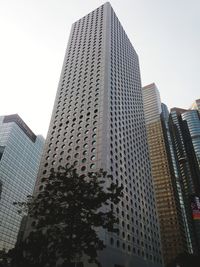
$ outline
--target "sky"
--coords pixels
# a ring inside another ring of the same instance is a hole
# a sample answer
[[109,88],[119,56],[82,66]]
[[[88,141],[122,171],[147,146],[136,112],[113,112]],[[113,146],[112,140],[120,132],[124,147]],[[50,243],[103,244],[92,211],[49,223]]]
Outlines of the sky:
[[[45,138],[48,128],[66,48],[72,23],[106,2],[101,0],[0,0],[0,97],[1,101],[0,108],[0,115],[5,115],[17,113],[36,134],[42,134]],[[195,99],[200,98],[200,0],[109,0],[123,26],[139,57],[142,86],[155,82],[160,92],[162,101],[170,108],[175,107],[189,108]]]

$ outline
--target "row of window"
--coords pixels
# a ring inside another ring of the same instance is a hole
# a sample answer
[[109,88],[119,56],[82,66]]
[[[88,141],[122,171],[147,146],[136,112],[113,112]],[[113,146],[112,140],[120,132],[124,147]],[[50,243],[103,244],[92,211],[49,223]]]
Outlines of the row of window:
[[[131,229],[130,225],[136,224],[137,231],[142,228],[148,242],[148,233],[152,233],[154,239],[152,239],[154,255],[156,255],[160,258],[158,251],[159,243],[156,242],[158,229],[155,211],[154,212],[155,205],[151,178],[147,145],[145,128],[141,90],[137,57],[129,41],[120,24],[113,13],[112,19],[111,42],[111,87],[110,110],[110,121],[116,123],[110,123],[110,156],[111,172],[118,182],[124,185],[125,196],[127,199],[127,205],[121,211],[118,206],[115,209],[116,214],[123,218],[127,221],[126,232],[122,232],[122,238],[127,238],[130,244],[135,242],[130,238],[131,234]],[[135,187],[136,178],[131,172],[139,173],[140,181]],[[133,207],[132,198],[138,205],[136,210],[126,209],[126,207]],[[144,217],[138,211],[143,209],[145,204],[146,213]],[[142,253],[142,244],[138,241],[138,253]],[[129,177],[130,185],[127,187],[127,177]],[[131,245],[128,245],[127,250],[131,252]],[[122,243],[122,249],[126,247],[126,243]],[[146,167],[138,172],[140,166]],[[145,229],[142,225],[150,225]],[[127,161],[129,166],[123,166]],[[120,112],[123,111],[123,120]],[[114,243],[114,239],[111,239],[111,243]],[[148,224],[145,218],[147,215]],[[121,226],[125,229],[125,224]],[[151,212],[151,217],[149,216]],[[133,217],[129,215],[134,215]]]
[[[157,224],[155,219],[154,204],[154,200],[152,197],[152,187],[149,170],[148,153],[144,139],[146,136],[144,125],[144,117],[141,115],[142,109],[141,87],[139,79],[139,71],[137,60],[125,34],[116,21],[112,31],[111,46],[111,67],[110,71],[111,75],[111,81],[108,94],[110,98],[108,105],[107,121],[109,126],[108,133],[108,153],[110,150],[110,156],[107,164],[113,174],[113,180],[124,185],[124,197],[121,204],[122,208],[113,207],[117,215],[120,219],[124,218],[125,223],[121,224],[120,233],[120,237],[125,238],[125,227],[127,238],[131,237],[132,225],[135,225],[135,234],[139,234],[141,229],[144,230],[144,236],[145,242],[149,242],[148,232],[154,236],[152,242],[154,249],[158,248],[156,230]],[[103,21],[100,17],[96,18],[98,11],[94,15],[93,22],[89,16],[84,20],[82,19],[75,23],[72,31],[72,35],[68,49],[62,77],[55,107],[51,130],[48,139],[48,147],[44,162],[43,175],[54,165],[70,163],[75,163],[78,170],[85,172],[85,171],[97,168],[102,160],[102,154],[98,152],[97,146],[102,143],[101,136],[102,125],[101,110],[104,105],[103,98],[104,89],[102,67],[104,62],[102,55],[102,48],[104,36],[103,29]],[[139,244],[138,253],[142,253],[142,244]],[[117,44],[118,40],[116,38],[120,39],[120,48]],[[127,116],[134,116],[134,121]],[[129,165],[121,167],[123,163]],[[134,74],[137,69],[138,74]],[[100,93],[102,89],[102,96]]]

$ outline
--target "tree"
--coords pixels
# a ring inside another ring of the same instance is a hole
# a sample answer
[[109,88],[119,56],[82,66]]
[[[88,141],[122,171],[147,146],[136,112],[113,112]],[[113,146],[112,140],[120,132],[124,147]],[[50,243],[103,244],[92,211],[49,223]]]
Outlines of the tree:
[[7,267],[8,265],[8,257],[7,253],[5,249],[1,250],[0,251],[0,267]]
[[97,233],[97,229],[103,228],[111,232],[118,232],[114,225],[118,222],[113,211],[110,207],[110,204],[118,204],[122,195],[122,186],[112,183],[112,177],[102,170],[85,174],[79,175],[73,167],[67,168],[60,167],[56,172],[53,168],[48,178],[43,178],[41,181],[40,191],[34,199],[29,197],[27,202],[14,203],[19,207],[20,213],[27,210],[31,221],[31,231],[24,241],[22,242],[10,252],[11,266],[47,267],[63,266],[68,267],[72,263],[80,260],[83,255],[87,255],[90,262],[94,262],[98,264],[97,256],[97,252],[105,248],[104,244]]

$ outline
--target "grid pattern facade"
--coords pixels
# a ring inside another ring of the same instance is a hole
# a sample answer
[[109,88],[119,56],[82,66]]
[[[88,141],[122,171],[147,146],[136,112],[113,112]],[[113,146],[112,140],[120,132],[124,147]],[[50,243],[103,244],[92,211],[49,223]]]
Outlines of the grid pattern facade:
[[161,109],[161,105],[160,94],[155,84],[153,83],[142,88],[144,100],[145,102],[144,108],[145,118],[146,123],[155,122],[159,120],[160,119],[160,115],[162,111]]
[[155,122],[147,126],[148,137],[150,152],[150,156],[152,168],[152,172],[155,190],[156,196],[157,207],[160,225],[161,237],[163,253],[164,261],[166,265],[172,261],[177,255],[185,251],[186,251],[186,245],[183,239],[184,235],[181,230],[180,221],[178,215],[178,211],[176,203],[175,195],[170,167],[167,157],[167,152],[165,146],[165,141],[161,121]]
[[189,253],[193,253],[193,247],[191,237],[188,220],[187,215],[186,207],[184,201],[184,194],[183,194],[181,178],[180,172],[178,166],[176,154],[173,145],[172,138],[170,133],[169,122],[169,113],[168,109],[166,105],[162,103],[161,105],[162,109],[162,114],[161,116],[163,124],[164,130],[167,140],[168,146],[168,150],[170,155],[171,167],[173,167],[173,177],[172,181],[173,189],[178,210],[178,215],[182,225],[184,229],[184,234],[187,244],[187,250]]
[[124,185],[124,197],[118,206],[112,206],[119,220],[119,234],[110,234],[104,231],[100,234],[107,246],[107,250],[100,255],[102,265],[106,267],[116,264],[123,266],[132,266],[134,261],[135,266],[146,266],[147,262],[151,266],[161,266],[160,238],[156,212],[148,150],[144,117],[138,57],[127,36],[109,3],[108,2],[73,24],[62,71],[48,134],[35,191],[40,190],[40,178],[48,174],[52,167],[56,168],[60,165],[75,164],[79,173],[96,170],[102,168],[112,174],[114,181]]
[[4,117],[0,117],[0,146],[4,148],[0,161],[0,182],[1,186],[0,195],[0,250],[5,248],[7,250],[13,248],[17,240],[17,237],[21,221],[21,216],[18,215],[16,209],[13,205],[13,201],[22,201],[26,199],[26,196],[32,194],[40,162],[44,141],[43,137],[39,136],[37,137],[35,142],[32,141],[15,122],[3,123]]
[[159,96],[158,90],[154,84],[152,84],[143,88],[143,95],[145,115],[149,148],[153,179],[155,191],[158,215],[159,219],[164,263],[166,267],[177,255],[187,250],[185,236],[183,231],[182,220],[180,216],[180,208],[177,204],[176,197],[176,193],[174,185],[175,181],[175,176],[173,170],[173,166],[170,154],[170,150],[167,130],[165,127],[165,120],[167,115],[165,106],[165,112],[163,118],[161,114],[161,102]]

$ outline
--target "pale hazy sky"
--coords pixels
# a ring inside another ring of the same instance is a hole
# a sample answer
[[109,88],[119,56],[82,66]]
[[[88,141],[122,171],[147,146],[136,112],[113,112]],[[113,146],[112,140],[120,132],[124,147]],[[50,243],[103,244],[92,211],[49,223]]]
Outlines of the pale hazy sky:
[[[35,133],[46,135],[52,110],[71,25],[75,21],[105,2],[101,0],[0,0],[0,115],[18,113],[22,118]],[[188,108],[196,98],[200,98],[200,0],[111,0],[110,2],[139,56],[142,81],[142,86],[155,82],[160,92],[162,101],[167,104],[169,108],[176,106]]]

